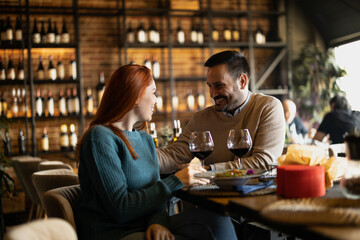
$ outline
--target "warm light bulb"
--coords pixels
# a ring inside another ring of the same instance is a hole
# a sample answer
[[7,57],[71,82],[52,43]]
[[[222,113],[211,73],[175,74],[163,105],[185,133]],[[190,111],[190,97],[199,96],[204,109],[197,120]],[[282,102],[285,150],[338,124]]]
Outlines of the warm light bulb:
[[72,134],[75,130],[75,126],[76,125],[72,124],[70,126],[70,132],[72,132]]
[[67,125],[66,124],[62,124],[61,127],[61,132],[63,133],[67,133]]

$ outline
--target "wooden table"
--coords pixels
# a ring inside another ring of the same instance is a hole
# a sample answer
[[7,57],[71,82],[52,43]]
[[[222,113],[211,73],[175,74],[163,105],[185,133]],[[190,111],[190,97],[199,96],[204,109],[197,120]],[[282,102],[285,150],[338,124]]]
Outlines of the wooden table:
[[[360,239],[360,227],[346,226],[307,226],[293,225],[269,221],[260,215],[260,212],[265,206],[285,198],[280,197],[275,194],[271,194],[258,196],[244,197],[212,197],[202,196],[198,194],[192,194],[191,191],[186,191],[182,190],[177,193],[177,197],[221,214],[236,217],[240,216],[250,221],[260,223],[269,227],[272,229],[279,231],[291,236],[299,237],[305,239],[337,239],[356,240]],[[342,194],[339,186],[337,185],[330,189],[329,189],[324,197],[327,198],[338,197]]]

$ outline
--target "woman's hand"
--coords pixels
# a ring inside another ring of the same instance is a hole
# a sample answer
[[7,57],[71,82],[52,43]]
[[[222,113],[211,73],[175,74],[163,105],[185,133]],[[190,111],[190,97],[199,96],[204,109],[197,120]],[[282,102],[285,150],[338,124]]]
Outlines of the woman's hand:
[[163,226],[159,224],[153,224],[149,226],[146,231],[146,240],[175,240],[175,238],[173,234],[166,228]]
[[185,187],[193,185],[202,185],[210,183],[210,180],[208,179],[204,179],[195,177],[194,174],[197,173],[206,172],[206,168],[205,170],[200,164],[189,164],[188,166],[179,171],[175,173],[175,176],[179,178],[182,183],[183,183]]

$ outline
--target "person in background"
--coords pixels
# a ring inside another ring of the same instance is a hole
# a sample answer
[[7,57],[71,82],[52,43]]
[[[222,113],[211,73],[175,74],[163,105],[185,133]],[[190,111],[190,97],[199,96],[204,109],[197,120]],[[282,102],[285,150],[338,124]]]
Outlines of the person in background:
[[220,216],[200,208],[188,212],[186,211],[170,217],[166,211],[166,204],[174,192],[182,188],[196,184],[209,184],[209,179],[194,178],[193,174],[207,171],[198,164],[193,164],[161,180],[154,142],[150,135],[143,131],[136,130],[135,126],[144,127],[146,121],[151,120],[156,102],[156,86],[150,70],[144,66],[134,65],[125,65],[116,70],[109,80],[100,105],[87,131],[83,134],[77,150],[80,162],[79,167],[80,193],[75,216],[76,223],[79,239],[134,240],[168,240],[201,239],[236,239],[234,228],[229,217]]
[[285,139],[289,141],[286,143],[302,143],[306,137],[308,133],[307,129],[304,126],[300,118],[296,116],[297,110],[296,104],[291,100],[290,99],[286,99],[282,101],[283,106],[286,125],[286,135]]
[[[158,149],[157,151],[161,173],[169,173],[174,171],[178,165],[189,163],[193,158],[189,148],[189,139],[192,131],[210,131],[214,142],[214,150],[205,160],[206,168],[214,170],[223,169],[248,168],[261,169],[269,169],[271,163],[276,163],[277,159],[282,154],[285,137],[285,125],[283,109],[280,101],[272,96],[267,96],[263,94],[256,94],[249,91],[250,73],[250,68],[246,58],[242,53],[235,51],[224,51],[211,56],[206,62],[204,66],[208,68],[207,73],[207,83],[211,97],[214,101],[214,105],[206,108],[194,114],[177,141],[166,147]],[[251,149],[241,160],[242,167],[234,155],[227,149],[227,137],[231,129],[249,129],[253,144]]]
[[352,111],[350,106],[345,96],[341,95],[335,95],[330,101],[330,105],[331,111],[325,115],[314,136],[312,140],[322,141],[328,133],[331,144],[344,143],[344,137],[346,133],[351,133],[355,131],[355,130],[360,131],[360,113],[357,111]]

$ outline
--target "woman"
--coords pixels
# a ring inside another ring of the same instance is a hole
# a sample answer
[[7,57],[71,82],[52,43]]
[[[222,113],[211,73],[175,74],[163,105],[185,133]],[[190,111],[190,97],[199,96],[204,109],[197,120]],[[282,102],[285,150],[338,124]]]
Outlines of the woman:
[[[150,70],[144,66],[134,65],[125,65],[115,71],[109,81],[96,114],[79,143],[79,176],[81,191],[77,207],[76,222],[79,239],[142,239],[163,239],[174,240],[172,229],[177,239],[189,239],[178,236],[177,231],[189,236],[195,234],[194,239],[212,239],[206,235],[221,234],[236,239],[233,228],[228,218],[209,216],[209,212],[196,214],[186,212],[170,217],[166,212],[166,204],[173,192],[189,185],[209,183],[207,179],[199,179],[192,177],[194,173],[207,171],[199,165],[191,165],[174,174],[161,180],[159,176],[159,170],[155,147],[151,136],[142,131],[133,130],[135,125],[144,126],[145,122],[151,120],[156,100],[156,87]],[[209,225],[204,226],[201,222],[208,222],[211,218]]]

